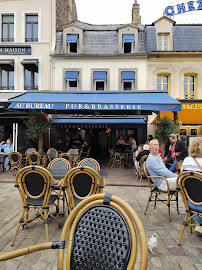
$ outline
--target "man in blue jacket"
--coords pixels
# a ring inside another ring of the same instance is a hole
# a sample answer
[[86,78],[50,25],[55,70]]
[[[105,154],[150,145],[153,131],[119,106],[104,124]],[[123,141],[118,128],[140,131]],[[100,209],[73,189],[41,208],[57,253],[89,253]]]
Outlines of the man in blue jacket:
[[[176,183],[177,175],[168,170],[163,162],[163,161],[159,154],[159,145],[158,140],[154,139],[150,141],[150,153],[147,159],[146,163],[146,167],[148,172],[150,176],[162,176],[166,178],[169,184],[169,187],[171,191],[175,191],[176,189]],[[166,181],[162,178],[152,178],[153,183],[161,190],[163,191],[167,191],[167,185]]]

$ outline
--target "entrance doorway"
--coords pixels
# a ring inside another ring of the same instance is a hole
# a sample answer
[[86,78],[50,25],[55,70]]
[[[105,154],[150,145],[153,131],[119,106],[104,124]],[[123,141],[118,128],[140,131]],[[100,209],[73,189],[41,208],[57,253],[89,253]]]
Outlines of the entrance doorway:
[[180,136],[181,140],[185,142],[185,145],[187,145],[187,136],[191,136],[189,135],[195,136],[200,134],[200,126],[181,126],[180,131]]

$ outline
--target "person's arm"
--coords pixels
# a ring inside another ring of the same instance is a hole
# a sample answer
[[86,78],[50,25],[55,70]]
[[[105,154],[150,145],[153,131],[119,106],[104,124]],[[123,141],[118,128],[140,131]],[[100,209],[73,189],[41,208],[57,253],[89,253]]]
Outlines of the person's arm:
[[6,144],[2,144],[6,142],[2,141],[0,144],[0,149],[4,149],[5,151],[5,148]]

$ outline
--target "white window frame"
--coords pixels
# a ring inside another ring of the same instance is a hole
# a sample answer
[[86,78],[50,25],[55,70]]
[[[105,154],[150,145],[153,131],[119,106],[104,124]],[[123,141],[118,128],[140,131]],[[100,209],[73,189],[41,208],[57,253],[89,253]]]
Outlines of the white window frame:
[[131,83],[131,88],[133,89],[128,90],[124,90],[124,82],[122,79],[122,90],[125,91],[134,91],[135,89],[135,83],[133,80]]
[[[22,42],[29,43],[37,43],[41,42],[41,11],[37,10],[30,11],[30,10],[28,11],[22,11],[22,23],[21,21],[22,29]],[[38,42],[25,42],[26,28],[26,15],[38,15]]]
[[104,84],[104,89],[102,90],[96,90],[96,83],[100,81],[94,81],[94,91],[106,91],[107,83],[107,81],[102,81]]
[[69,84],[70,81],[66,81],[66,90],[69,91],[79,91],[79,81],[77,77],[77,88],[73,87],[70,87]]
[[[38,60],[38,90],[36,91],[41,90],[41,76],[42,78],[41,69],[41,58],[40,56],[36,57],[24,57],[22,56],[20,60],[20,63],[24,60],[27,59],[34,59]],[[20,71],[20,79],[21,77],[20,88],[23,89],[24,89],[25,80],[24,71],[24,65],[20,64],[21,66]]]
[[[14,15],[14,42],[10,42],[8,43],[12,43],[12,44],[17,41],[17,11],[3,11],[1,12],[0,13],[0,36],[2,39],[2,15]],[[5,43],[7,42],[1,42],[1,39],[0,40],[1,43]]]

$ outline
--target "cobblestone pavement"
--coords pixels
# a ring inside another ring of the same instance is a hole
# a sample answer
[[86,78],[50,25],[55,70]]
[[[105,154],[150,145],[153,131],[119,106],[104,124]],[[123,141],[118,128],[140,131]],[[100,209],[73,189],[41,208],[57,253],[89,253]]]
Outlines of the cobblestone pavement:
[[[146,216],[144,210],[148,199],[149,191],[149,187],[125,186],[106,186],[104,192],[111,193],[122,198],[130,204],[138,213],[142,221],[148,236],[150,236],[153,232],[157,232],[158,238],[158,243],[155,250],[156,255],[149,254],[149,265],[148,269],[167,269],[175,270],[180,269],[187,270],[198,269],[202,270],[202,237],[190,233],[186,226],[182,241],[182,247],[177,246],[177,241],[184,215],[184,210],[182,202],[180,200],[180,214],[177,215],[175,205],[171,206],[171,215],[172,221],[168,223],[167,212],[167,207],[158,202],[155,210],[151,202]],[[37,221],[30,223],[27,230],[20,230],[17,236],[14,248],[10,244],[18,222],[22,206],[20,197],[18,192],[12,183],[0,183],[0,252],[8,251],[40,243],[45,241],[45,234],[44,225]],[[25,269],[39,270],[44,269],[48,270],[57,269],[57,250],[47,250],[28,255],[4,262],[0,262],[0,269],[6,270]],[[51,220],[49,220],[49,231],[50,241],[59,239],[61,229],[56,231],[56,224]],[[60,223],[64,225],[65,217],[60,217]],[[135,268],[138,269],[138,262]]]

